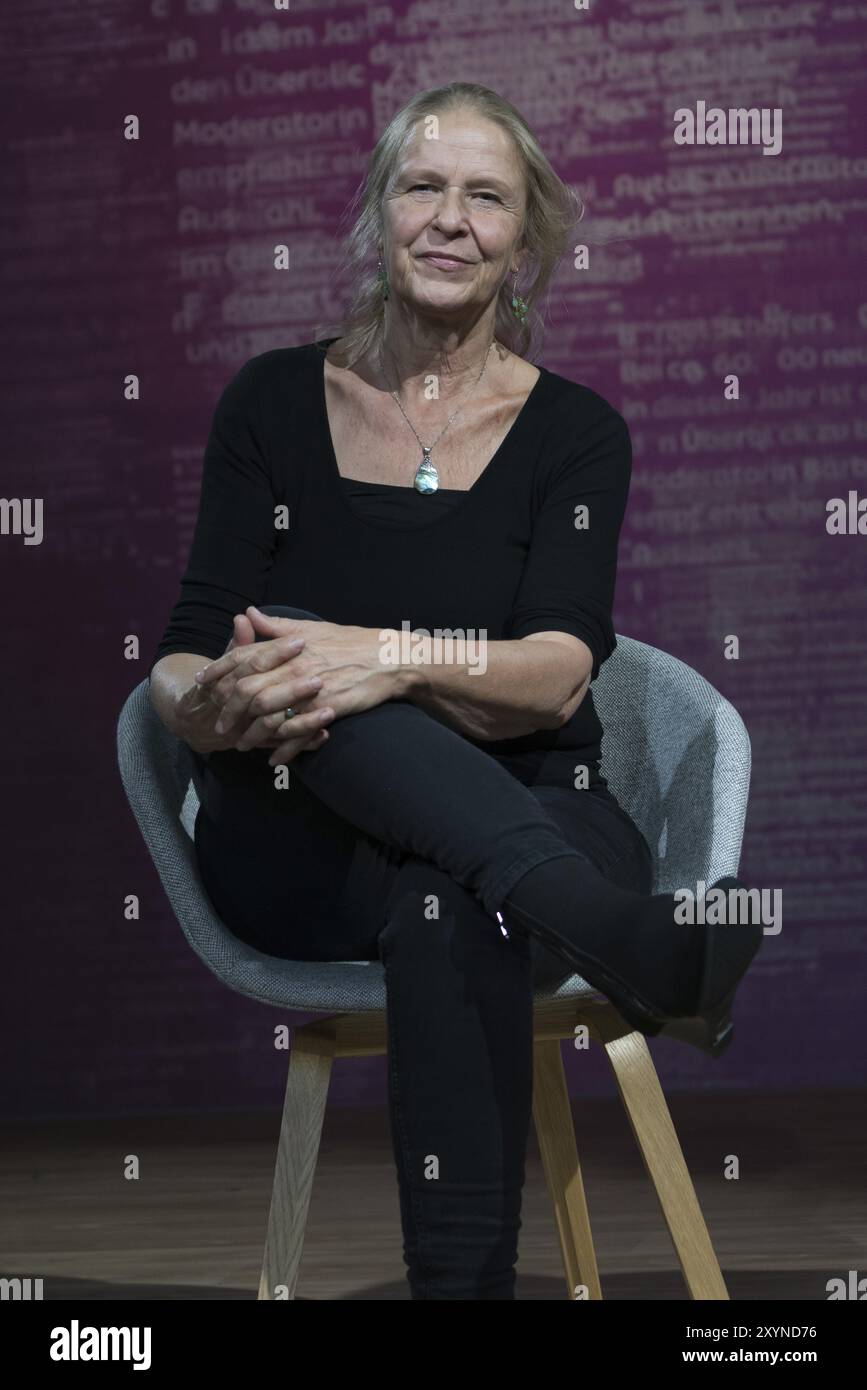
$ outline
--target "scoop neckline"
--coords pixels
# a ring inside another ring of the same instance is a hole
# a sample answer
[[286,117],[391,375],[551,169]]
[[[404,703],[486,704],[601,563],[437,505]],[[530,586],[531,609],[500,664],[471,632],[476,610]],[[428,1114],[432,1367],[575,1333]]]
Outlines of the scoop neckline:
[[[541,364],[536,364],[539,374],[508,430],[482,472],[469,489],[443,489],[450,492],[460,494],[463,499],[448,510],[426,521],[398,524],[360,515],[351,505],[341,485],[344,481],[365,482],[359,479],[345,479],[339,471],[328,414],[325,387],[325,359],[327,350],[339,337],[317,340],[314,346],[323,349],[318,369],[318,380],[320,417],[328,454],[329,474],[333,489],[346,512],[358,523],[371,528],[412,532],[451,522],[465,511],[471,500],[478,495],[509,445],[513,443],[519,427],[526,419],[544,381],[550,374]],[[396,492],[413,492],[414,488],[395,484],[377,484]]]
[[[414,491],[414,488],[401,485],[376,482],[339,475],[340,483],[351,483],[359,487],[371,488],[391,492],[407,492]],[[435,495],[445,495],[451,497],[465,496],[468,490],[462,489],[454,489],[439,487]]]

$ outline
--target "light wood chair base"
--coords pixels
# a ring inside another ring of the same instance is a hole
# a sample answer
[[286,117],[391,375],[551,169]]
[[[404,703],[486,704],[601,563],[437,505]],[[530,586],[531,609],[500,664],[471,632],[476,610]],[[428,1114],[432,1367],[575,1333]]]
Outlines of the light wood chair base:
[[[602,1299],[602,1295],[561,1052],[561,1040],[574,1037],[577,1025],[586,1024],[590,1039],[604,1047],[643,1160],[659,1201],[692,1300],[728,1300],[728,1294],[645,1037],[631,1028],[609,1002],[556,1000],[537,1004],[534,1013],[534,1077],[533,1116],[547,1184],[553,1205],[569,1298]],[[333,1062],[334,1058],[384,1055],[388,1049],[384,1012],[338,1015],[294,1030],[258,1299],[294,1299]]]

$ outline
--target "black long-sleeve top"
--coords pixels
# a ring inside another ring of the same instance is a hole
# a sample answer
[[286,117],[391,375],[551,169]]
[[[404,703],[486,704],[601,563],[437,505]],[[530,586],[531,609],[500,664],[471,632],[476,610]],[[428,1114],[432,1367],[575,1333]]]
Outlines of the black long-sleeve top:
[[[629,431],[622,416],[596,392],[544,368],[500,447],[470,490],[426,497],[410,487],[363,489],[340,478],[325,405],[324,355],[333,338],[297,347],[271,350],[249,360],[226,386],[217,405],[205,451],[199,511],[181,591],[150,667],[170,652],[191,652],[212,659],[222,655],[232,632],[232,618],[251,604],[282,603],[311,610],[330,622],[385,628],[457,629],[494,642],[549,630],[570,633],[585,642],[593,654],[593,679],[616,645],[612,617],[618,539],[627,501],[632,459]],[[591,784],[599,781],[601,727],[589,692],[565,726],[505,740],[470,740],[499,758],[524,782],[572,787],[576,766],[588,766]]]

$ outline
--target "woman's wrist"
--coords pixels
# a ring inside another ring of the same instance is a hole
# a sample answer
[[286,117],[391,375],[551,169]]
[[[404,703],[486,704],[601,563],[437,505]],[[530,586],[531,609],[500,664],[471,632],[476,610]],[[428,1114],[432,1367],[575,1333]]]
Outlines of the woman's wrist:
[[210,701],[203,698],[198,686],[193,684],[182,693],[175,706],[174,717],[176,735],[196,751],[203,753],[217,750],[221,741],[220,736],[215,734],[214,727],[219,714],[218,708]]
[[430,657],[428,638],[392,628],[376,629],[379,646],[379,659],[384,669],[392,674],[394,692],[391,699],[413,699],[425,689],[428,681],[427,667]]

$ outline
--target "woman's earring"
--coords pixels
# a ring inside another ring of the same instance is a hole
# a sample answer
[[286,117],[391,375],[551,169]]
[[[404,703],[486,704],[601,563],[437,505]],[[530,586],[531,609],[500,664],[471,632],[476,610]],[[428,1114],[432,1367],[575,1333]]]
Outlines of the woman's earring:
[[378,262],[377,285],[380,290],[383,300],[387,300],[389,296],[389,283],[387,273],[384,271],[381,257]]
[[526,323],[527,316],[529,309],[529,305],[527,301],[517,293],[517,283],[518,275],[516,271],[513,283],[513,293],[511,303],[512,310],[522,325]]

